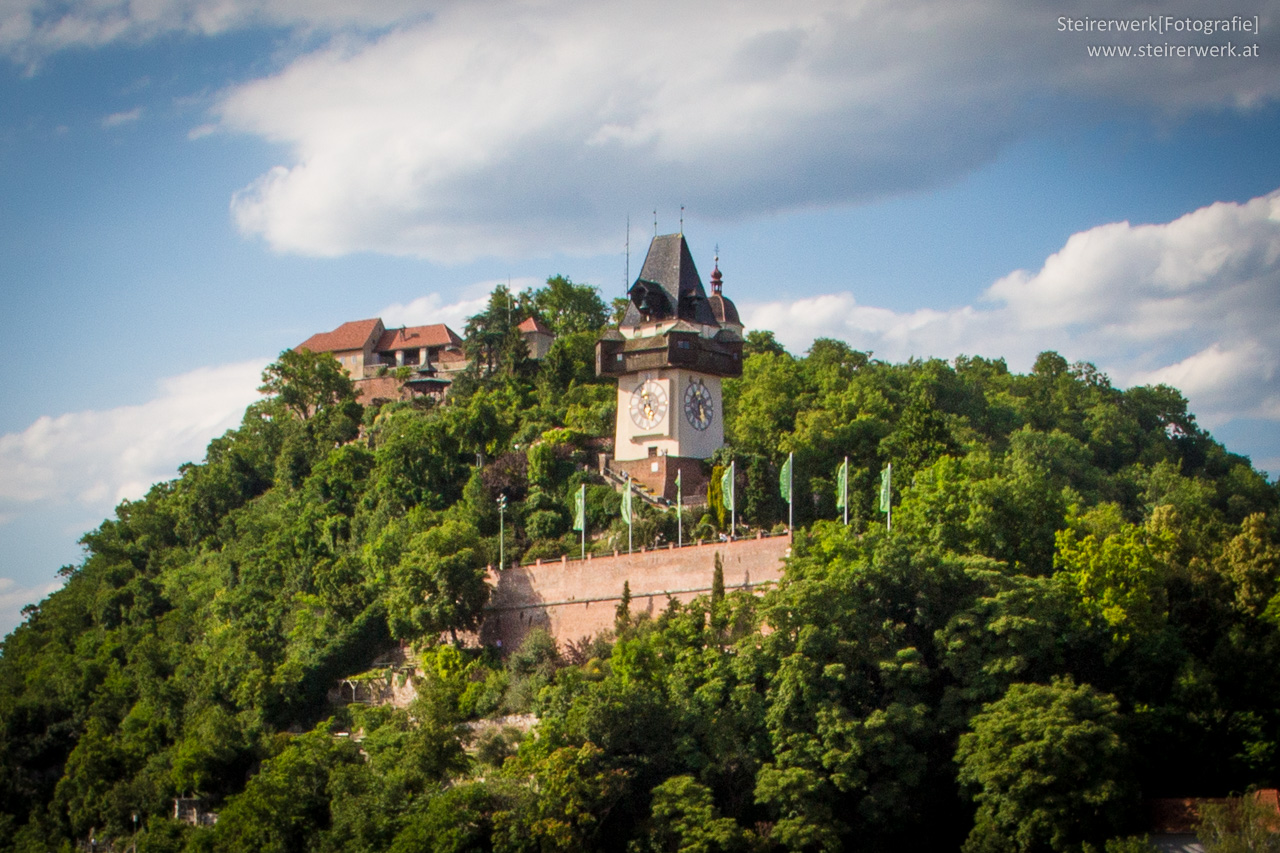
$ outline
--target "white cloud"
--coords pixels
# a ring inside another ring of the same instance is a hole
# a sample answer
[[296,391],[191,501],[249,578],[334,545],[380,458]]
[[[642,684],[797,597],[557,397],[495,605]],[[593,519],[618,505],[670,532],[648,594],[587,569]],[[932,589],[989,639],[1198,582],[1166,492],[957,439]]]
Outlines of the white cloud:
[[93,0],[89,2],[69,2],[65,0],[9,0],[0,7],[0,53],[24,63],[36,63],[53,52],[69,48],[102,46],[115,42],[137,43],[174,33],[211,36],[255,26],[285,27],[303,31],[330,31],[348,28],[373,30],[417,19],[430,13],[433,3],[420,0],[381,0],[377,3],[354,3],[343,0]]
[[[283,145],[287,158],[233,195],[230,209],[238,227],[280,251],[325,256],[372,251],[452,261],[487,255],[592,253],[615,247],[617,225],[628,212],[686,203],[704,219],[737,220],[815,206],[847,204],[938,185],[988,161],[1012,142],[1062,126],[1121,113],[1177,117],[1202,109],[1253,109],[1280,95],[1280,54],[1271,43],[1280,0],[1225,0],[1211,14],[1260,16],[1263,48],[1258,59],[1119,60],[1088,57],[1091,42],[1152,42],[1152,36],[1061,32],[1059,17],[1106,19],[1118,14],[1110,0],[1064,0],[1052,7],[1013,0],[801,0],[785,4],[761,0],[654,0],[640,5],[581,0],[387,0],[377,3],[315,0],[10,0],[0,8],[0,53],[30,64],[61,48],[140,42],[175,32],[211,36],[252,27],[280,28],[274,75],[231,87],[193,138],[217,130],[249,134]],[[1201,3],[1176,0],[1127,4],[1124,15],[1206,15]],[[1221,36],[1178,35],[1176,42],[1219,42]]]
[[506,281],[491,281],[479,282],[463,288],[459,291],[469,297],[448,303],[437,293],[431,293],[413,300],[406,304],[396,303],[383,308],[378,314],[388,328],[404,325],[423,325],[443,323],[462,335],[468,318],[484,310],[488,303],[490,294],[497,285],[508,285],[513,293],[518,293],[527,288],[541,286],[543,281],[533,277],[521,277]]
[[921,310],[900,313],[858,304],[850,293],[828,294],[790,302],[744,304],[740,310],[748,328],[770,328],[791,349],[803,349],[817,336],[839,337],[886,360],[971,354],[1006,358],[1013,369],[1027,370],[1038,352],[1053,348],[1071,360],[1092,361],[1123,385],[1164,383],[1182,389],[1202,424],[1212,427],[1247,418],[1280,421],[1280,256],[1280,194],[1280,190],[1243,204],[1219,203],[1189,213],[1172,222],[1154,225],[1107,224],[1074,235],[1036,271],[1019,270],[991,284],[981,305],[947,311]]
[[181,463],[202,460],[208,441],[240,423],[245,407],[259,397],[257,390],[265,360],[199,369],[160,381],[154,397],[145,403],[107,410],[74,412],[56,417],[41,417],[22,432],[0,435],[0,559],[9,577],[0,577],[0,636],[21,622],[20,609],[52,592],[61,582],[45,583],[52,567],[73,557],[62,543],[70,543],[111,513],[120,500],[142,498],[152,484],[174,478]]
[[10,578],[0,576],[0,637],[7,635],[22,621],[21,609],[29,604],[40,601],[63,585],[60,581],[32,587],[22,586]]
[[153,483],[175,477],[178,464],[201,459],[208,441],[238,424],[246,406],[258,397],[256,390],[265,361],[255,361],[197,370],[161,381],[156,398],[142,404],[101,411],[81,411],[54,417],[42,416],[23,432],[0,435],[0,508],[9,516],[40,506],[78,504],[101,509],[105,515],[121,500],[140,498]]
[[[367,250],[456,261],[480,255],[599,251],[613,245],[618,220],[655,202],[686,201],[707,218],[742,218],[816,205],[843,204],[938,184],[990,159],[1002,146],[1064,120],[1133,110],[1171,115],[1202,108],[1240,108],[1272,101],[1280,91],[1274,50],[1253,61],[1108,61],[1086,56],[1087,36],[1057,31],[1058,16],[1113,16],[1115,6],[1091,0],[1069,0],[1052,8],[1009,0],[888,2],[835,0],[682,3],[670,0],[624,6],[579,0],[555,3],[472,0],[441,5],[436,15],[365,41],[343,38],[296,60],[277,74],[230,89],[215,110],[220,127],[283,144],[292,156],[234,195],[232,212],[241,229],[282,251],[324,256]],[[1264,31],[1280,4],[1270,0],[1240,11],[1262,14]],[[1126,8],[1126,13],[1177,13],[1168,4]]]
[[106,128],[110,128],[137,121],[141,116],[143,112],[143,107],[137,107],[132,110],[114,113],[107,116],[102,120],[102,126]]

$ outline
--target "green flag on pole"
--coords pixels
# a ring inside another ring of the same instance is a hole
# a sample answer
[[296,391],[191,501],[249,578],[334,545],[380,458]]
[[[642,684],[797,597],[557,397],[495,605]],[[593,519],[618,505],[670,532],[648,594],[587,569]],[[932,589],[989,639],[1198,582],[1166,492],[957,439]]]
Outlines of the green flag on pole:
[[846,456],[843,461],[837,476],[837,507],[843,509],[843,520],[844,524],[848,524],[849,503],[848,496],[848,457]]
[[781,494],[788,504],[788,530],[793,530],[794,524],[793,511],[794,507],[793,498],[793,463],[794,453],[789,453],[787,460],[782,467],[779,480]]
[[733,460],[721,480],[724,508],[730,511],[731,518],[729,532],[730,539],[736,538],[736,504],[734,491],[735,483],[735,468],[736,460]]
[[678,469],[675,481],[677,492],[677,501],[676,508],[678,532],[678,547],[682,547],[682,469]]
[[624,521],[630,526],[633,520],[632,509],[632,492],[630,479],[628,476],[623,492],[621,507],[621,515]]
[[881,471],[880,485],[879,508],[881,512],[886,513],[890,512],[891,502],[891,462]]
[[573,525],[572,529],[576,531],[585,531],[585,484],[582,484],[575,498]]

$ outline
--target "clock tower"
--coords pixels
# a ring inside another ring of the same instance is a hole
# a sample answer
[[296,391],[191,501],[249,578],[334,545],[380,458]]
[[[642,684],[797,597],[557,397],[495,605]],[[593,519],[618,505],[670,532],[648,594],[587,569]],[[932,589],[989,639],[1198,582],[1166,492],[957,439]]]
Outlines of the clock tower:
[[712,276],[712,295],[707,296],[682,233],[654,237],[640,274],[628,292],[629,306],[617,329],[611,329],[596,343],[596,374],[618,378],[616,427],[612,468],[635,479],[660,496],[674,499],[676,472],[681,472],[685,493],[691,496],[705,490],[706,477],[702,462],[724,443],[721,380],[742,375],[742,327],[734,304],[723,296],[718,260]]

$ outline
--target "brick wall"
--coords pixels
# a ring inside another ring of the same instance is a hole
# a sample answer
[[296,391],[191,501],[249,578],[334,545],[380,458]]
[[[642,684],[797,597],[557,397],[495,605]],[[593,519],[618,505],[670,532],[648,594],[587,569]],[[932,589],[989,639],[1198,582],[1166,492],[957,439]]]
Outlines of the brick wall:
[[714,570],[714,554],[721,554],[726,590],[755,586],[780,579],[790,544],[789,536],[725,541],[582,560],[561,560],[497,571],[491,569],[488,580],[494,588],[480,632],[480,641],[507,649],[517,648],[530,629],[546,628],[561,644],[612,629],[624,582],[629,582],[632,598],[630,609],[633,615],[646,612],[655,616],[665,609],[669,597],[685,602],[710,591]]
[[393,376],[374,377],[355,380],[354,384],[358,400],[363,404],[367,405],[376,399],[400,400],[405,398],[403,391],[403,383]]
[[704,470],[705,460],[683,457],[660,455],[655,457],[624,461],[611,460],[606,464],[618,474],[629,474],[631,478],[658,496],[673,502],[677,500],[676,473],[682,471],[681,490],[686,504],[705,500],[709,476]]

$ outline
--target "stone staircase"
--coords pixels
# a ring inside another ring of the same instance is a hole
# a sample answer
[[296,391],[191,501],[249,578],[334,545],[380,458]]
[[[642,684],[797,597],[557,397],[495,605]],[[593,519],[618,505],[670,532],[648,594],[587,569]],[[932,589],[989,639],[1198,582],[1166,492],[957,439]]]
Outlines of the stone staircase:
[[[666,510],[674,506],[674,502],[668,500],[656,494],[637,480],[630,480],[635,496],[657,510]],[[626,476],[615,471],[607,465],[601,471],[602,475],[614,486],[616,490],[621,491],[627,486],[628,480]]]

